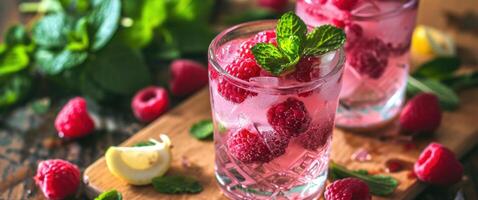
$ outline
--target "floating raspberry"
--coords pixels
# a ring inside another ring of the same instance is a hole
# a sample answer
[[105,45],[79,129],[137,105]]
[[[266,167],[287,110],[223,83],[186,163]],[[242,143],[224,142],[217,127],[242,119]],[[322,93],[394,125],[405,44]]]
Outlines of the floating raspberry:
[[240,46],[239,51],[239,57],[243,58],[244,59],[254,59],[254,56],[251,50],[251,49],[255,44],[260,43],[268,43],[272,44],[277,45],[276,39],[276,35],[275,31],[271,30],[272,31],[263,31],[258,33],[252,38],[243,42]]
[[86,102],[82,97],[76,97],[68,101],[68,102],[61,110],[58,114],[55,120],[55,127],[58,132],[59,136],[65,138],[70,139],[77,138],[85,136],[90,133],[94,130],[94,123],[88,112]]
[[377,79],[381,77],[385,70],[387,66],[388,62],[389,53],[387,45],[381,40],[376,38],[372,39],[367,39],[364,38],[356,40],[352,45],[348,47],[347,58],[348,63],[358,72],[363,75],[369,76],[371,78]]
[[291,136],[297,136],[307,130],[310,124],[311,118],[305,107],[304,103],[294,98],[290,97],[285,101],[273,106],[268,110],[267,114],[267,118],[270,125],[278,132],[287,134]]
[[42,191],[46,198],[56,200],[64,199],[75,194],[79,187],[80,183],[80,172],[77,166],[66,161],[58,159],[54,159],[52,160],[46,160],[39,163],[36,174],[34,178],[36,184]]
[[261,133],[265,143],[268,147],[271,153],[272,158],[275,158],[280,156],[284,154],[289,143],[290,137],[290,136],[283,133],[279,133],[274,131],[265,131]]
[[[251,59],[237,59],[230,64],[226,66],[225,70],[231,75],[244,80],[248,81],[250,78],[259,76],[261,71],[260,67],[256,64],[255,60]],[[232,102],[237,103],[241,103],[249,96],[253,96],[257,95],[257,94],[238,87],[226,79],[221,79],[218,84],[218,93],[226,99]]]
[[409,132],[414,133],[431,133],[435,131],[440,126],[442,117],[442,112],[439,104],[438,99],[435,95],[428,93],[423,93],[417,95],[410,100],[404,107],[400,115],[400,119],[399,120],[401,128]]
[[320,65],[320,58],[318,57],[306,56],[302,58],[301,59],[295,67],[296,68],[292,75],[297,81],[302,82],[308,82],[312,80],[312,72],[314,68],[314,66]]
[[431,143],[423,150],[414,166],[414,171],[419,180],[432,184],[443,186],[449,186],[454,184],[461,180],[463,173],[463,167],[461,163],[456,159],[454,154],[448,149],[440,144],[436,143]]
[[371,198],[369,188],[366,183],[358,179],[354,178],[346,178],[335,181],[326,188],[324,195],[326,200],[370,200]]
[[263,162],[269,162],[273,157],[269,149],[261,137],[256,131],[251,131],[246,129],[242,129],[229,135],[229,137],[227,141],[227,145],[230,152],[235,158],[244,163]]
[[245,41],[240,45],[239,50],[239,57],[245,59],[254,59],[254,56],[251,50],[251,49],[256,43],[254,39],[250,39]]
[[172,78],[170,82],[170,89],[173,95],[178,96],[182,96],[190,94],[200,89],[205,86],[208,82],[208,72],[206,68],[202,64],[192,60],[182,59],[173,61],[170,68]]
[[258,0],[258,5],[262,7],[271,9],[277,12],[281,12],[285,10],[286,9],[288,4],[288,0]]
[[322,147],[326,144],[330,137],[333,131],[333,123],[332,121],[330,122],[317,124],[313,126],[308,130],[297,137],[297,141],[306,149],[312,150],[316,150],[321,147]]
[[169,105],[169,101],[167,92],[164,88],[152,86],[139,90],[133,98],[131,105],[133,112],[137,119],[144,122],[148,122],[152,121],[158,117],[166,111]]
[[276,38],[276,32],[273,30],[269,30],[271,31],[264,31],[260,32],[255,35],[254,40],[257,43],[268,43],[272,44],[277,45]]
[[345,11],[350,11],[354,8],[358,1],[359,0],[332,0],[332,3],[338,8]]

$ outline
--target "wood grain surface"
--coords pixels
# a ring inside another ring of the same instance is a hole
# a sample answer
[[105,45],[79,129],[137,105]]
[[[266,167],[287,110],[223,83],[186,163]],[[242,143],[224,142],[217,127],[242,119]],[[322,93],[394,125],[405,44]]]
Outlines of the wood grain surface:
[[[130,146],[138,142],[154,138],[158,139],[161,132],[169,135],[173,143],[173,162],[169,174],[186,174],[197,178],[206,189],[198,195],[165,195],[155,192],[151,186],[135,187],[128,184],[115,177],[108,171],[105,160],[101,158],[85,170],[84,179],[89,195],[94,196],[99,192],[117,188],[127,200],[141,199],[145,200],[154,199],[224,199],[214,177],[214,157],[213,142],[198,141],[189,135],[188,131],[192,124],[200,120],[210,118],[209,95],[208,90],[205,89],[199,93],[133,136],[121,145]],[[365,169],[373,173],[386,173],[385,162],[391,159],[398,159],[410,163],[406,170],[396,173],[387,174],[398,179],[400,183],[393,195],[387,198],[380,198],[376,197],[373,199],[409,199],[418,194],[425,187],[410,176],[411,163],[415,162],[422,148],[431,141],[426,140],[416,141],[417,147],[413,148],[407,147],[410,141],[406,140],[399,140],[395,137],[388,139],[381,137],[371,137],[335,129],[334,132],[331,159],[352,169]],[[478,124],[475,120],[478,116],[478,102],[473,100],[478,98],[478,90],[469,91],[462,96],[463,102],[461,107],[458,111],[444,114],[443,124],[436,134],[435,140],[447,146],[460,156],[474,146],[478,137]],[[361,148],[371,153],[372,160],[365,162],[358,162],[351,159],[352,154]]]

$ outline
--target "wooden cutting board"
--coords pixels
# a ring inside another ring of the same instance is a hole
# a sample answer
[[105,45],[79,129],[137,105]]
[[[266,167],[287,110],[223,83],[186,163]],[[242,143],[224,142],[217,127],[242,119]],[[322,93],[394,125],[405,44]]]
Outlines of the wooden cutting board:
[[[84,173],[84,181],[87,187],[87,194],[93,197],[100,192],[112,189],[116,189],[122,193],[125,199],[129,200],[176,199],[226,199],[221,193],[213,175],[214,165],[214,150],[212,141],[199,141],[190,136],[188,131],[192,124],[203,119],[210,119],[209,91],[205,89],[151,124],[120,145],[123,146],[130,146],[140,141],[144,141],[150,138],[159,138],[159,134],[168,134],[173,144],[173,163],[168,173],[173,174],[177,173],[196,177],[204,187],[204,191],[195,195],[165,195],[155,192],[151,186],[130,186],[114,176],[108,171],[104,157],[98,160],[86,169]],[[334,132],[331,159],[352,169],[366,169],[370,171],[387,174],[385,171],[385,162],[390,159],[398,159],[412,163],[416,160],[421,150],[430,140],[419,140],[417,148],[406,148],[406,143],[395,140],[385,140],[335,129]],[[471,90],[461,95],[462,103],[459,110],[444,115],[443,123],[433,140],[440,142],[454,151],[460,157],[475,145],[478,138],[478,100],[478,90]],[[393,195],[386,198],[375,197],[374,199],[410,199],[417,195],[425,186],[411,177],[409,169],[400,172],[388,174],[398,179],[400,183]],[[351,159],[351,155],[359,149],[364,149],[370,152],[372,160],[365,162],[360,162]]]

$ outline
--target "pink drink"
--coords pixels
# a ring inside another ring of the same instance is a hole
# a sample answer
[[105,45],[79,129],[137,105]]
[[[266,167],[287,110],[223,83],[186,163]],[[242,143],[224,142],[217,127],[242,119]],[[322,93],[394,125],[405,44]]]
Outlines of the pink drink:
[[[313,199],[319,196],[325,184],[329,159],[330,143],[341,84],[341,78],[344,61],[343,50],[334,51],[317,58],[313,65],[312,74],[317,75],[308,82],[298,82],[290,75],[279,77],[269,76],[266,71],[261,71],[260,76],[244,80],[235,77],[225,71],[226,67],[239,57],[239,51],[241,44],[252,38],[260,31],[275,29],[276,21],[259,21],[236,26],[221,33],[211,44],[209,52],[210,94],[214,127],[214,133],[216,160],[216,177],[221,188],[225,195],[233,199]],[[279,125],[272,126],[268,118],[278,115],[287,117],[292,126],[298,128],[292,130],[295,136],[288,138],[277,131]],[[246,94],[243,98],[227,96],[231,94]],[[237,93],[231,91],[242,91]]]
[[345,47],[346,55],[346,66],[344,72],[344,81],[340,96],[339,108],[336,119],[338,126],[349,128],[365,128],[379,125],[395,117],[399,111],[403,102],[409,65],[409,49],[411,37],[415,22],[418,0],[358,0],[350,11],[338,8],[334,0],[297,0],[296,13],[310,26],[315,26],[323,24],[332,24],[345,29],[347,40]]

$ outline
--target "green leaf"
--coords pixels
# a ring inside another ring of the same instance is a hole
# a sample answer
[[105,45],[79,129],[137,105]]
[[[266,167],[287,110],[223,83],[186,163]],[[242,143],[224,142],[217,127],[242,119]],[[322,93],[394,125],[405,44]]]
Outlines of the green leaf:
[[281,37],[277,38],[278,46],[281,51],[286,55],[290,61],[294,61],[300,59],[300,55],[302,50],[301,44],[302,42],[300,38],[294,35],[293,36],[285,37]]
[[38,99],[32,102],[31,101],[30,108],[37,114],[43,114],[47,112],[50,108],[51,104],[51,102],[49,98],[41,98],[43,99]]
[[280,50],[278,48],[271,44],[262,43],[258,43],[251,49],[257,62],[262,68],[275,75],[279,75],[283,72],[289,69],[289,61],[286,56],[284,56]]
[[173,3],[176,3],[172,9],[172,20],[176,22],[178,21],[183,22],[205,22],[209,20],[210,15],[211,15],[215,0],[200,0],[202,1],[194,0],[177,0]]
[[443,78],[451,77],[455,71],[459,68],[461,64],[460,60],[456,57],[438,57],[421,65],[413,74],[414,77],[427,78],[438,80],[445,79]]
[[459,90],[468,88],[476,86],[478,86],[478,72],[475,71],[475,72],[465,74],[452,77],[443,80],[443,82],[446,86],[447,85],[455,90]]
[[[179,50],[181,54],[191,54],[206,53],[209,45],[212,39],[214,38],[215,34],[208,25],[204,24],[194,23],[178,23],[172,24],[168,24],[167,30],[168,30],[172,37],[173,43],[177,45],[177,49]],[[193,35],[190,30],[194,30]]]
[[148,146],[152,146],[156,144],[150,141],[141,141],[133,145],[133,147],[139,147]]
[[121,9],[121,4],[120,0],[95,0],[93,4],[93,9],[92,13],[88,17],[88,21],[92,32],[94,33],[92,39],[92,50],[97,51],[104,47],[110,40],[112,38],[118,27],[120,17]]
[[358,172],[351,171],[342,166],[339,165],[331,161],[329,168],[331,174],[334,179],[340,179],[350,177],[357,178],[365,182],[369,187],[372,194],[380,196],[386,196],[392,194],[398,186],[398,181],[391,176],[375,175],[369,175],[362,172],[356,173]]
[[5,34],[5,38],[4,39],[6,44],[11,47],[16,45],[19,44],[28,45],[31,41],[24,26],[20,24],[18,25],[16,25],[9,28]]
[[58,74],[62,72],[67,69],[70,69],[83,63],[88,57],[88,53],[79,51],[71,51],[66,49],[58,52],[43,49],[39,49],[35,54],[35,59],[37,67],[40,71],[49,75],[53,75]]
[[139,52],[137,52],[123,44],[117,39],[111,42],[103,49],[96,54],[95,57],[91,57],[86,64],[88,70],[88,74],[98,86],[110,92],[120,95],[132,95],[138,90],[146,86],[151,84],[151,78],[148,67],[145,64]]
[[459,98],[455,92],[445,85],[435,80],[429,79],[424,79],[416,78],[409,76],[407,84],[407,93],[409,96],[413,96],[417,94],[422,92],[433,93],[438,97],[441,107],[446,110],[453,110],[458,107],[460,102]]
[[6,75],[14,73],[20,71],[24,69],[28,66],[30,60],[28,55],[27,48],[23,45],[19,44],[21,45],[17,45],[12,48],[8,48],[6,49],[2,52],[0,52],[0,77]]
[[302,41],[305,39],[307,31],[307,27],[303,21],[295,14],[292,12],[288,12],[281,16],[281,17],[278,22],[276,29],[277,38],[287,38],[291,36],[296,36]]
[[121,200],[123,199],[121,193],[116,190],[109,190],[111,191],[107,191],[102,193],[97,197],[93,200]]
[[203,189],[199,182],[194,179],[189,177],[179,176],[165,176],[161,177],[157,177],[152,180],[152,183],[155,190],[161,193],[170,194],[175,194],[194,193],[198,193],[202,191]]
[[87,27],[87,19],[85,18],[80,18],[82,19],[78,20],[74,31],[69,32],[68,37],[68,43],[66,49],[73,51],[81,51],[86,50],[89,46],[89,37]]
[[27,76],[18,74],[1,81],[0,82],[0,109],[3,108],[13,105],[24,99],[29,93],[31,88],[31,83],[32,85],[30,78]]
[[345,42],[345,34],[343,30],[330,25],[324,25],[314,29],[312,32],[308,33],[305,41],[304,48],[304,55],[312,55],[323,54],[337,49],[343,46]]
[[73,11],[77,12],[78,13],[86,13],[89,9],[91,7],[91,3],[90,0],[59,0],[64,10]]
[[191,135],[200,140],[206,139],[208,138],[212,138],[214,128],[212,120],[203,120],[201,121],[196,123],[191,127],[189,131]]
[[34,26],[32,30],[32,35],[33,39],[36,43],[38,45],[43,48],[54,48],[63,47],[67,42],[67,34],[71,29],[72,20],[67,17],[64,13],[54,13],[56,14],[51,14],[44,17],[39,20]]

